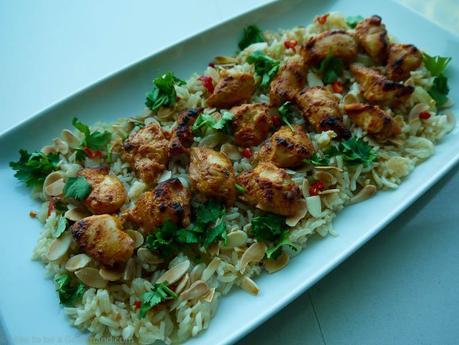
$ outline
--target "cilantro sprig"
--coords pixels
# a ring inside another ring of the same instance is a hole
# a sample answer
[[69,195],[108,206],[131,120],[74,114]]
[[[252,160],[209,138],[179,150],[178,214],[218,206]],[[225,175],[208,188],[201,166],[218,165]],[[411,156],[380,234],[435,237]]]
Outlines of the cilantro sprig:
[[146,95],[146,100],[145,104],[150,110],[155,111],[162,107],[166,107],[175,105],[177,96],[175,89],[175,85],[182,85],[186,83],[184,81],[174,76],[173,72],[167,72],[162,75],[158,77],[153,80],[153,87],[151,91]]
[[358,16],[348,16],[346,19],[346,23],[349,27],[354,29],[357,25],[359,23],[365,19],[360,15],[356,15]]
[[146,291],[142,293],[141,300],[141,304],[139,313],[140,319],[146,316],[147,312],[157,305],[167,300],[173,299],[177,299],[177,294],[172,290],[168,286],[168,282],[167,281],[159,283],[154,284],[154,285],[150,291]]
[[59,161],[59,155],[56,153],[45,154],[41,152],[34,152],[30,153],[25,150],[19,150],[20,157],[17,162],[10,162],[9,165],[16,172],[14,176],[19,180],[25,183],[28,187],[41,186],[43,183],[47,175],[53,171],[57,170]]
[[96,130],[91,132],[89,126],[88,126],[80,121],[75,117],[72,120],[72,125],[79,131],[84,135],[84,137],[80,147],[76,151],[76,157],[77,161],[81,161],[86,157],[92,155],[97,156],[96,152],[99,152],[101,157],[101,151],[108,151],[107,147],[111,140],[112,136],[111,132],[105,131],[101,132]]
[[447,102],[448,98],[449,89],[447,77],[444,74],[445,71],[452,58],[450,57],[435,56],[431,56],[424,52],[423,56],[423,60],[425,67],[429,70],[431,74],[434,78],[432,86],[428,92],[435,101],[438,107],[443,106]]
[[329,53],[321,62],[318,70],[322,76],[322,80],[325,84],[329,84],[333,83],[338,80],[339,77],[342,73],[344,68],[344,64],[342,60],[336,57]]
[[64,194],[66,197],[75,199],[80,201],[84,199],[89,195],[91,191],[91,187],[87,180],[84,176],[77,177],[69,177],[64,187]]
[[251,25],[244,28],[243,34],[238,44],[239,49],[242,50],[254,43],[263,42],[265,41],[264,36],[263,38],[263,33],[260,28],[259,28],[255,25]]
[[261,51],[255,51],[246,59],[247,63],[255,65],[255,70],[256,74],[262,78],[260,85],[261,89],[268,87],[271,80],[277,73],[279,69],[280,63],[279,61],[272,58],[268,56]]
[[230,133],[230,125],[234,118],[234,114],[228,111],[222,111],[220,118],[216,118],[216,117],[210,114],[205,113],[201,113],[193,124],[192,129],[194,135],[199,136],[204,136],[208,129],[212,129],[226,133]]
[[294,132],[294,129],[291,123],[294,113],[293,106],[292,102],[288,101],[284,103],[278,108],[278,112],[281,120],[284,123]]
[[74,305],[83,295],[86,289],[85,285],[83,283],[79,283],[75,285],[71,285],[71,278],[68,273],[64,273],[56,276],[54,280],[61,304],[68,305]]
[[285,218],[274,214],[267,214],[259,216],[253,218],[251,222],[251,234],[259,241],[270,242],[272,245],[266,249],[266,257],[269,259],[276,259],[282,252],[282,248],[285,244],[295,250],[299,250],[288,238],[289,233],[288,229],[285,225]]

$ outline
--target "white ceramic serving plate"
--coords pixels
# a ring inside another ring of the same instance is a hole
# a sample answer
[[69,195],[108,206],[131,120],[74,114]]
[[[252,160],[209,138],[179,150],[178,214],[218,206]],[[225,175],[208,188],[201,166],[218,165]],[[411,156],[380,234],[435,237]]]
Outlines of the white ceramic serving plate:
[[[213,56],[234,53],[243,27],[254,23],[265,29],[289,28],[310,23],[315,15],[337,10],[347,15],[365,15],[378,14],[382,16],[390,32],[404,42],[412,43],[433,55],[453,56],[453,60],[448,72],[452,99],[458,99],[459,91],[458,67],[459,55],[459,39],[436,26],[417,14],[396,3],[353,0],[330,1],[326,0],[279,2],[265,6],[224,23],[152,56],[109,77],[40,113],[0,136],[0,202],[3,216],[0,245],[0,277],[1,284],[0,307],[6,332],[12,343],[56,343],[60,340],[67,344],[86,343],[87,336],[69,325],[58,301],[52,281],[44,278],[44,270],[40,263],[30,261],[30,257],[42,225],[28,217],[28,212],[39,207],[31,198],[28,189],[16,181],[7,165],[9,161],[17,159],[19,148],[38,149],[60,133],[61,129],[70,127],[71,117],[76,115],[85,122],[108,121],[142,112],[145,94],[150,88],[152,78],[163,71],[171,70],[184,79],[192,73],[202,71]],[[226,344],[234,342],[302,293],[366,242],[423,193],[459,160],[459,133],[456,128],[437,148],[436,154],[412,173],[397,191],[380,193],[368,201],[345,209],[336,219],[335,227],[340,236],[319,241],[315,240],[283,270],[273,275],[264,275],[256,280],[262,290],[257,298],[240,291],[234,291],[223,299],[217,313],[208,330],[188,343],[193,344]]]

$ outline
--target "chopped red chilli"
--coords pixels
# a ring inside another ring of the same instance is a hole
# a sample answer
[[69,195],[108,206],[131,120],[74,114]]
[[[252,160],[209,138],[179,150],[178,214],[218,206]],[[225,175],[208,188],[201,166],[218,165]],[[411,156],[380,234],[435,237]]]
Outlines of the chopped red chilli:
[[88,147],[84,147],[83,150],[89,158],[102,158],[102,152],[100,150],[94,151],[92,150]]
[[317,17],[317,19],[318,23],[322,25],[325,24],[329,15],[328,12],[327,14]]
[[214,87],[212,78],[208,76],[201,76],[197,79],[201,81],[203,85],[207,90],[208,92],[212,94],[214,90]]
[[332,84],[332,89],[334,93],[343,93],[344,91],[344,87],[343,89],[344,84],[342,82],[338,81],[337,81]]
[[312,196],[318,195],[319,193],[325,189],[325,186],[323,182],[321,181],[317,181],[310,185],[309,190],[309,194]]
[[430,118],[431,116],[432,115],[428,112],[420,112],[422,113],[418,113],[420,114],[418,115],[420,119],[426,120]]
[[251,149],[249,148],[245,148],[241,153],[242,156],[246,158],[251,158],[253,154],[252,153]]
[[288,40],[284,41],[284,47],[287,49],[294,49],[296,46],[298,42],[296,41],[298,40],[290,39],[292,40]]
[[135,301],[134,304],[135,309],[139,309],[141,306],[141,301],[137,300],[139,301]]

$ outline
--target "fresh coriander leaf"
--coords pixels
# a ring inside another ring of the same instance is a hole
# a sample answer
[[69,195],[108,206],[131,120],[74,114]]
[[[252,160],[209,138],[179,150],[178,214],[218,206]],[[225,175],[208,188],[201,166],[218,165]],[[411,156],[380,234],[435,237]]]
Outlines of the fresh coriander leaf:
[[255,51],[248,57],[246,61],[251,64],[254,64],[255,67],[255,71],[262,79],[260,86],[263,89],[270,85],[269,84],[271,80],[277,73],[279,69],[280,63],[279,61],[272,58],[268,56],[261,51]]
[[66,197],[73,198],[77,200],[83,200],[89,195],[91,191],[91,187],[87,180],[83,175],[78,177],[70,177],[67,181],[64,187],[64,194]]
[[45,154],[41,152],[37,152],[29,153],[25,150],[19,150],[20,157],[17,162],[10,162],[9,165],[16,172],[14,176],[19,180],[25,183],[28,187],[41,186],[45,180],[46,176],[57,169],[59,161],[59,155],[56,153]]
[[241,185],[236,183],[235,186],[236,191],[237,191],[242,194],[246,192],[246,189],[242,186]]
[[251,222],[251,233],[257,240],[262,241],[275,241],[279,239],[283,232],[285,225],[285,218],[277,215],[271,214],[265,214],[267,215],[258,216],[254,217]]
[[329,165],[330,159],[330,157],[328,157],[325,155],[320,155],[320,154],[316,152],[312,154],[312,155],[309,159],[305,159],[305,163],[307,163],[318,166],[325,166]]
[[227,128],[229,123],[234,120],[234,114],[229,111],[222,111],[222,115],[220,119],[216,121],[214,125],[212,126],[214,129],[221,130]]
[[84,138],[80,147],[75,150],[75,157],[77,161],[81,161],[85,159],[89,154],[84,150],[96,151],[100,151],[107,150],[107,147],[111,140],[112,136],[110,132],[106,131],[101,132],[99,131],[95,131],[91,132],[88,126],[80,121],[76,118],[72,118],[72,125],[79,131],[84,134]]
[[226,223],[221,219],[207,234],[205,239],[203,245],[204,248],[208,248],[210,244],[211,244],[219,238],[219,237],[223,239],[226,245],[227,236],[226,231]]
[[206,224],[216,222],[218,218],[222,217],[225,212],[225,208],[223,204],[215,200],[211,200],[204,204],[200,204],[196,209],[196,219],[197,223],[202,224]]
[[66,230],[68,223],[67,219],[63,216],[59,216],[56,228],[53,231],[53,235],[55,238],[59,238],[63,233]]
[[153,288],[149,291],[144,292],[142,295],[142,301],[139,314],[140,318],[146,317],[147,312],[155,306],[169,299],[177,299],[177,294],[172,290],[168,287],[168,283],[166,280],[165,282],[159,283],[154,284]]
[[251,25],[244,28],[243,35],[238,45],[239,49],[242,50],[254,43],[260,42],[264,42],[263,32],[256,26],[255,25]]
[[321,62],[319,66],[319,71],[322,75],[322,80],[325,84],[329,84],[333,83],[338,80],[339,76],[341,75],[344,68],[344,64],[342,60],[336,57],[329,53]]
[[182,229],[181,229],[177,231],[176,235],[177,241],[181,243],[194,244],[199,243],[200,237],[199,238],[199,233],[192,230]]
[[300,249],[288,239],[288,233],[284,232],[282,236],[280,241],[276,243],[273,247],[268,248],[266,251],[266,257],[269,259],[277,259],[282,252],[282,247],[285,245],[290,246],[293,250],[297,251]]
[[374,148],[361,138],[357,137],[353,137],[345,141],[341,141],[338,149],[341,153],[345,161],[352,165],[363,164],[367,166],[375,160],[377,156],[376,151]]
[[356,15],[358,16],[348,16],[346,19],[346,24],[351,28],[355,28],[357,25],[359,23],[365,19],[360,15]]
[[291,118],[293,114],[291,107],[292,107],[292,103],[289,101],[288,101],[284,103],[278,108],[278,112],[282,122],[284,122],[294,133],[294,129],[292,125],[291,124]]
[[435,100],[437,107],[441,107],[442,106],[447,102],[448,98],[447,96],[449,92],[449,89],[447,79],[444,75],[440,75],[434,78],[433,84],[429,91],[428,92],[433,99]]
[[154,111],[158,110],[161,106],[172,106],[176,104],[176,99],[177,97],[175,89],[175,85],[182,85],[186,83],[184,81],[174,76],[172,72],[167,72],[153,80],[153,88],[146,96],[146,100],[145,104],[150,110]]
[[452,59],[451,57],[433,56],[428,55],[427,53],[423,53],[423,61],[425,66],[430,72],[432,76],[436,76],[437,77],[443,74],[445,71],[448,65]]
[[203,113],[200,114],[194,123],[192,127],[193,132],[196,136],[200,136],[204,135],[207,129],[213,129],[228,133],[229,133],[229,125],[234,118],[234,114],[228,111],[222,111],[222,116],[218,119],[213,116],[209,114]]
[[86,288],[84,284],[80,283],[76,285],[72,286],[71,281],[70,275],[67,273],[62,273],[64,274],[57,275],[54,280],[56,285],[56,290],[59,295],[60,303],[66,305],[72,305],[81,298]]
[[171,220],[166,220],[161,226],[152,233],[147,236],[145,241],[146,243],[146,247],[152,251],[157,251],[163,256],[168,257],[172,256],[176,250],[176,246],[174,242],[174,237],[177,231],[177,225],[170,221]]

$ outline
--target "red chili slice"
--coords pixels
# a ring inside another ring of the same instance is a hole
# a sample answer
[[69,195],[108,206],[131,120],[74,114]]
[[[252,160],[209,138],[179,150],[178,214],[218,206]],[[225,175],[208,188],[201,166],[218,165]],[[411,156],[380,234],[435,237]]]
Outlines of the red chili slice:
[[344,86],[343,88],[344,84],[342,82],[338,81],[337,81],[332,84],[332,88],[334,93],[343,93],[344,91]]
[[322,192],[325,188],[325,186],[323,182],[321,181],[317,181],[310,185],[309,190],[309,194],[312,196],[318,195],[321,190]]
[[284,41],[284,47],[288,49],[294,49],[298,43],[297,40],[291,39],[292,40],[288,40]]
[[88,157],[92,159],[93,158],[101,158],[102,156],[102,152],[100,150],[94,151],[87,147],[84,147],[83,150],[87,155]]
[[325,24],[329,15],[328,12],[327,14],[317,17],[317,19],[318,23],[322,25]]
[[251,158],[253,154],[250,148],[245,148],[241,153],[242,156],[246,158]]
[[419,113],[418,117],[421,119],[426,120],[430,118],[431,116],[432,115],[428,112],[422,112],[420,113]]
[[214,90],[214,87],[212,78],[208,76],[201,76],[197,79],[201,81],[203,85],[207,90],[210,94],[212,94]]

